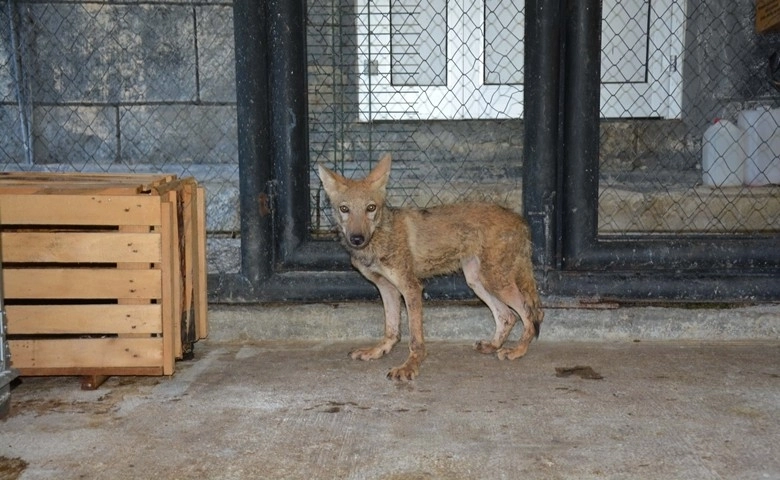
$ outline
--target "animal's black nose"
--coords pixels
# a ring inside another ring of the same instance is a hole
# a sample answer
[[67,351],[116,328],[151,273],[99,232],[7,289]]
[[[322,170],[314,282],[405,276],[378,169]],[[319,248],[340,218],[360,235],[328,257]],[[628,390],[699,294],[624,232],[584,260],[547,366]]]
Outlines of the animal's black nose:
[[349,237],[349,241],[352,246],[358,247],[362,246],[365,242],[365,238],[363,235],[355,234],[357,235],[352,235]]

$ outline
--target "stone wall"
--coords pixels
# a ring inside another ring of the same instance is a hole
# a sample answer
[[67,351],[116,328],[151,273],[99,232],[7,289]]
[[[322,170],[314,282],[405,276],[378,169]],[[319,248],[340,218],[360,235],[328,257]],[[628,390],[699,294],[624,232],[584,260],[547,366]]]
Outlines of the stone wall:
[[0,132],[0,163],[4,169],[68,171],[115,171],[162,172],[196,176],[209,189],[209,231],[237,231],[237,156],[233,22],[231,2],[184,2],[156,1],[121,4],[113,2],[17,2],[0,5]]
[[[232,4],[231,0],[153,0],[141,2],[18,1],[0,3],[0,140],[0,169],[165,172],[195,176],[208,187],[208,228],[212,239],[239,231],[236,114]],[[353,0],[309,0],[307,26],[311,163],[322,161],[359,172],[386,150],[397,157],[398,202],[426,203],[474,195],[498,196],[516,203],[522,174],[524,120],[358,123],[355,8]],[[686,27],[686,54],[680,65],[684,78],[683,117],[673,120],[603,121],[602,126],[601,172],[630,182],[650,176],[684,184],[697,182],[701,133],[714,115],[722,115],[749,101],[774,101],[778,94],[765,83],[764,60],[778,45],[777,34],[757,36],[752,31],[753,0],[698,2],[689,0]],[[322,201],[312,172],[312,202]],[[220,269],[236,269],[235,253],[228,264]]]

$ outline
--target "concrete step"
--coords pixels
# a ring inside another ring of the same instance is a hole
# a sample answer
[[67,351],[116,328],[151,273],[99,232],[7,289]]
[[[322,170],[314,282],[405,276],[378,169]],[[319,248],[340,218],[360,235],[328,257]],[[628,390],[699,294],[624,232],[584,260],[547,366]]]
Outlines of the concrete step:
[[[546,300],[545,318],[541,330],[540,341],[573,341],[728,340],[777,340],[780,336],[780,304],[749,305],[726,308],[707,307],[703,308],[620,306],[613,304],[577,304],[572,300]],[[209,312],[210,329],[209,340],[219,342],[274,340],[355,340],[378,339],[383,335],[383,315],[381,301],[371,302],[353,302],[334,304],[236,305],[211,305]],[[478,302],[459,302],[451,303],[429,302],[424,305],[424,323],[426,339],[433,340],[473,341],[492,337],[494,323],[488,309]],[[405,318],[402,322],[403,343],[409,338]],[[510,340],[517,339],[520,330],[517,325]]]

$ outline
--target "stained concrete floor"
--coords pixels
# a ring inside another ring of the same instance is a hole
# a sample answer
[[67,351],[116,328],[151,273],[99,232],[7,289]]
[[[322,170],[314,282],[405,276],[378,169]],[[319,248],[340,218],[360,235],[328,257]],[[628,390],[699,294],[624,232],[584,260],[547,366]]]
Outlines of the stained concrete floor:
[[[0,422],[0,478],[43,479],[252,479],[256,478],[345,479],[624,479],[780,479],[780,340],[712,342],[680,341],[615,341],[589,342],[552,341],[541,338],[523,359],[511,362],[477,354],[465,341],[432,341],[420,377],[409,384],[385,380],[386,370],[404,360],[405,346],[374,362],[348,360],[346,353],[356,342],[199,342],[194,361],[180,362],[173,378],[111,378],[97,391],[82,391],[76,378],[26,378],[12,392],[11,416]],[[557,376],[556,368],[589,367],[603,379]]]

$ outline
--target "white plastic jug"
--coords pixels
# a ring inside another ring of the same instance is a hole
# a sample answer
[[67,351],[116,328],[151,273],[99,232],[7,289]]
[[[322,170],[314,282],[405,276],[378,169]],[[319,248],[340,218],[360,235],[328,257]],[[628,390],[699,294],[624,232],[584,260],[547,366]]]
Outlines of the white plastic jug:
[[741,144],[742,130],[732,122],[722,119],[716,119],[713,124],[706,129],[703,136],[702,153],[702,180],[705,185],[719,187],[743,185],[744,166],[746,157]]
[[741,111],[738,115],[737,120],[738,126],[746,133],[743,137],[743,146],[746,156],[744,179],[745,185],[756,186],[771,184],[780,184],[780,109],[770,109],[765,106],[754,110]]

